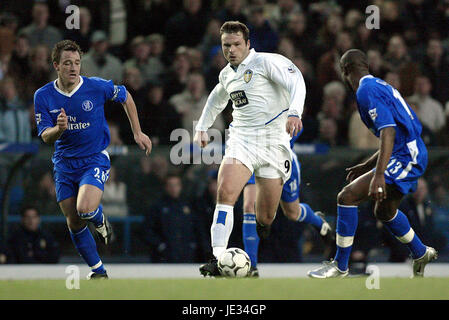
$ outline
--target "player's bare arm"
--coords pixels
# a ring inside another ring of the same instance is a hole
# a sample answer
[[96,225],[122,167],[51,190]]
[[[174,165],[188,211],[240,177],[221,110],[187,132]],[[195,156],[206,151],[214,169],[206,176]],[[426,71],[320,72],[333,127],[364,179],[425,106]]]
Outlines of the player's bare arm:
[[150,139],[146,134],[141,131],[141,129],[138,117],[137,110],[136,106],[131,94],[128,91],[127,98],[123,106],[128,118],[134,135],[134,139],[136,143],[140,148],[146,152],[146,156],[150,154],[152,149],[152,143]]
[[47,144],[54,144],[55,141],[58,140],[63,133],[68,127],[68,118],[63,108],[61,108],[61,112],[59,114],[57,118],[57,124],[53,127],[48,128],[41,134],[43,141]]
[[371,181],[368,195],[372,197],[376,201],[381,201],[387,198],[387,194],[385,184],[385,180],[384,173],[387,168],[388,163],[391,157],[393,149],[396,131],[394,127],[387,127],[381,130],[380,137],[381,143],[376,165],[376,171]]

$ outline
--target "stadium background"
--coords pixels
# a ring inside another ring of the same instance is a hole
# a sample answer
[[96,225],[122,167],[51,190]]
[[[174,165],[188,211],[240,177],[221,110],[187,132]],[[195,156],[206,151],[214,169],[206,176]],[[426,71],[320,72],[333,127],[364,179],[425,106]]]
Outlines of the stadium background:
[[[82,64],[82,75],[103,77],[126,85],[136,101],[143,130],[154,142],[153,154],[148,159],[134,146],[128,122],[121,106],[112,103],[104,107],[111,131],[112,169],[103,200],[105,213],[110,217],[117,235],[116,241],[109,247],[99,247],[104,262],[196,263],[205,261],[210,253],[209,235],[216,165],[172,165],[169,151],[177,142],[169,141],[170,133],[177,128],[184,128],[192,133],[193,121],[198,119],[208,94],[217,82],[217,75],[225,63],[220,50],[219,28],[225,20],[238,20],[249,24],[251,45],[258,51],[278,52],[291,59],[303,72],[307,88],[303,133],[295,147],[302,165],[301,199],[316,209],[326,212],[331,223],[335,222],[337,193],[345,183],[345,168],[359,162],[377,148],[377,142],[360,122],[353,96],[339,80],[338,57],[347,49],[354,47],[367,51],[374,75],[383,78],[396,87],[416,111],[424,126],[423,136],[430,151],[428,169],[425,176],[429,192],[421,194],[425,216],[414,215],[413,202],[406,203],[422,237],[441,251],[440,261],[448,261],[449,203],[449,2],[413,0],[403,1],[199,1],[131,1],[121,0],[99,1],[43,1],[9,0],[0,2],[0,143],[36,143],[40,150],[21,169],[12,184],[7,230],[10,236],[18,227],[20,207],[35,205],[41,214],[42,228],[52,234],[60,249],[59,263],[80,262],[71,242],[64,219],[56,204],[52,178],[51,149],[36,137],[32,100],[35,89],[56,78],[50,60],[51,47],[60,39],[69,38],[78,41],[85,52]],[[287,221],[279,210],[271,237],[260,244],[260,262],[316,262],[323,260],[323,246],[317,234],[310,228]],[[358,261],[401,261],[407,257],[391,244],[391,239],[375,221],[368,205],[361,207],[353,260]],[[19,154],[0,153],[0,182],[3,188]],[[65,8],[71,4],[81,7],[81,30],[67,30]],[[182,180],[182,197],[176,200],[165,195],[165,179],[177,174]],[[230,245],[243,247],[241,236],[242,202],[240,198],[235,211],[235,223]],[[365,7],[374,3],[380,10],[380,29],[367,30]],[[232,119],[229,105],[213,127],[223,132]],[[1,248],[7,264],[15,262],[7,245]]]

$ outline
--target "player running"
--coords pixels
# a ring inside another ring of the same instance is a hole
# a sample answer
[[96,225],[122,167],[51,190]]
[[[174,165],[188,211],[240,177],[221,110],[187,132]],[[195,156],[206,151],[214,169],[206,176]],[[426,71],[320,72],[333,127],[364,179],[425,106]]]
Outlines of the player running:
[[223,111],[229,99],[233,101],[233,121],[230,126],[225,154],[218,173],[217,203],[211,228],[211,240],[214,258],[208,263],[200,267],[200,272],[205,276],[218,276],[217,257],[226,249],[233,225],[233,208],[242,190],[254,172],[256,179],[256,220],[259,235],[266,235],[277,211],[284,182],[289,179],[292,166],[288,140],[302,129],[301,117],[306,93],[304,80],[300,71],[290,60],[278,54],[260,53],[250,48],[249,31],[245,24],[235,21],[228,21],[223,24],[220,31],[223,54],[229,64],[220,72],[219,82],[210,94],[197,126],[194,141],[202,147],[206,146],[208,142],[207,130],[211,127],[217,115]]
[[337,218],[336,239],[337,251],[334,259],[323,263],[322,267],[308,272],[309,276],[315,278],[327,278],[344,277],[348,275],[348,262],[358,221],[358,205],[371,197],[375,202],[374,215],[397,239],[408,247],[413,259],[413,276],[423,276],[425,265],[438,257],[435,249],[424,245],[411,227],[406,215],[398,209],[401,200],[405,194],[414,192],[417,186],[417,180],[425,171],[427,164],[427,151],[421,136],[422,127],[416,115],[404,100],[397,90],[384,81],[369,74],[369,69],[366,55],[361,50],[351,49],[342,56],[340,63],[343,79],[356,94],[359,112],[363,122],[381,141],[379,150],[367,161],[347,169],[348,173],[347,179],[350,183],[337,195]]
[[[301,223],[307,223],[312,225],[318,232],[322,238],[324,243],[328,246],[326,256],[335,255],[335,236],[329,224],[324,218],[324,214],[319,211],[314,212],[308,204],[304,203],[300,203],[299,199],[301,178],[300,173],[301,168],[299,160],[293,150],[294,143],[300,135],[302,131],[290,139],[290,149],[292,161],[292,171],[289,180],[284,184],[281,196],[280,204],[284,214],[289,220]],[[255,217],[255,204],[256,194],[254,173],[243,189],[243,220],[242,233],[244,248],[251,260],[251,268],[249,276],[258,278],[259,274],[257,268],[259,239],[256,228]]]
[[124,86],[115,85],[111,82],[100,78],[80,76],[81,58],[82,53],[79,45],[70,40],[63,40],[56,44],[52,52],[52,59],[58,78],[37,90],[34,95],[35,115],[39,135],[45,143],[56,145],[52,158],[57,201],[66,218],[71,238],[78,252],[91,269],[87,279],[108,278],[107,273],[97,251],[96,243],[86,224],[91,221],[102,241],[106,244],[110,242],[112,234],[111,227],[102,211],[101,199],[110,168],[110,160],[106,148],[110,142],[110,135],[104,112],[104,103],[108,100],[122,103],[130,122],[136,143],[149,155],[152,147],[151,140],[141,131],[135,104],[132,97]]

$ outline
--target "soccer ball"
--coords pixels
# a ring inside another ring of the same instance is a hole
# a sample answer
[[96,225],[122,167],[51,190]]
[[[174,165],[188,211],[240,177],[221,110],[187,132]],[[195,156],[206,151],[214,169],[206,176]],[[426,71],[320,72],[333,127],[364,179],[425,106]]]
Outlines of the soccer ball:
[[247,253],[243,250],[239,248],[228,248],[219,256],[218,261],[218,268],[221,274],[226,277],[247,277],[250,270],[251,264],[250,258]]

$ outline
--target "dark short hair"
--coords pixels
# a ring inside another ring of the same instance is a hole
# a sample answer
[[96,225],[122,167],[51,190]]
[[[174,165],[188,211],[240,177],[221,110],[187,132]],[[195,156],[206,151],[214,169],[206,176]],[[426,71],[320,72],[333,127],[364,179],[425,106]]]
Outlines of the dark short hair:
[[249,36],[249,31],[248,27],[244,24],[238,21],[227,21],[221,26],[220,31],[220,35],[224,34],[225,33],[235,33],[242,32],[245,42],[248,42]]
[[75,41],[69,40],[63,40],[59,42],[54,45],[51,56],[53,62],[59,63],[63,51],[75,51],[79,53],[80,57],[81,57],[83,53],[80,47]]

